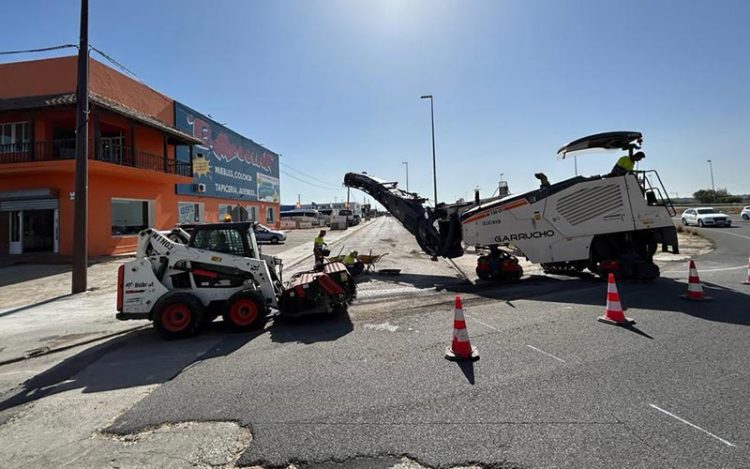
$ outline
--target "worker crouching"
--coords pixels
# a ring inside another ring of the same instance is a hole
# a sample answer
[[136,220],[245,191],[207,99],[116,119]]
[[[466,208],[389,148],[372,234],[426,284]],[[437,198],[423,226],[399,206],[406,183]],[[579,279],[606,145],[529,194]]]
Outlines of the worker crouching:
[[364,268],[364,264],[358,259],[358,251],[353,251],[344,257],[342,261],[346,267],[352,277],[355,277],[362,273]]

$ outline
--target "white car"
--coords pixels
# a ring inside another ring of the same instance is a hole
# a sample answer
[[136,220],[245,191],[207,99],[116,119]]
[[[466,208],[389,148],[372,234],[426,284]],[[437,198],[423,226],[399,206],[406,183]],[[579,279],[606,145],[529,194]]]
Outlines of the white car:
[[684,211],[681,216],[681,221],[684,226],[691,224],[697,225],[701,227],[706,226],[731,226],[731,220],[727,215],[718,211],[711,207],[700,207],[698,208],[689,208]]
[[750,220],[750,206],[745,206],[742,210],[740,215],[743,220]]

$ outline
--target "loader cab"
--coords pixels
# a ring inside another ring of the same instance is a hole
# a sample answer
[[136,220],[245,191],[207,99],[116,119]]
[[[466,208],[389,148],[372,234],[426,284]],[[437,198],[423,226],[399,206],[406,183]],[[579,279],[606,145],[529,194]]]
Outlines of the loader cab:
[[239,222],[233,223],[222,223],[200,224],[193,226],[188,246],[200,249],[242,257],[255,258],[260,258],[260,253],[254,233],[253,222]]

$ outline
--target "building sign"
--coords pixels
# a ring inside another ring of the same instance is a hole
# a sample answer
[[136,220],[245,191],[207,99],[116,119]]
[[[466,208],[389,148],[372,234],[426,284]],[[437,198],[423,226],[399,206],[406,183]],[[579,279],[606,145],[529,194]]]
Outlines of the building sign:
[[[176,193],[252,201],[280,202],[279,159],[278,155],[182,104],[175,102],[175,127],[203,141],[193,149],[193,166],[194,184],[178,184]],[[186,147],[178,150],[177,158],[184,161],[190,158]]]

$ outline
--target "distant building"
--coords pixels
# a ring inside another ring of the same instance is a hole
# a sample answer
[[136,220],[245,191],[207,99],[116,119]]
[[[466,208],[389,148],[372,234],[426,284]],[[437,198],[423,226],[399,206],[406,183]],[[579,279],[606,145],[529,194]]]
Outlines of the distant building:
[[[212,120],[206,116],[94,60],[90,60],[89,179],[89,255],[107,255],[134,251],[137,233],[148,225],[165,230],[178,222],[217,221],[230,212],[236,219],[253,219],[272,226],[278,224],[280,192],[278,155]],[[77,57],[0,64],[0,255],[34,252],[71,254],[73,239]]]

